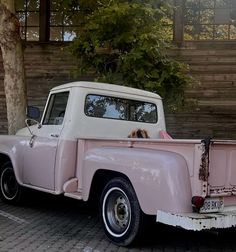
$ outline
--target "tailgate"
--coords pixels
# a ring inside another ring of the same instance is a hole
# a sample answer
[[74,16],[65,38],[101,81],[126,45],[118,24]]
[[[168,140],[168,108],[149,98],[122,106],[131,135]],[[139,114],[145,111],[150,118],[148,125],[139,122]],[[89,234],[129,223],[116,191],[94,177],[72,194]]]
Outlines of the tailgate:
[[236,141],[212,140],[209,150],[209,165],[208,188],[208,195],[213,197],[216,196],[227,196],[236,195]]

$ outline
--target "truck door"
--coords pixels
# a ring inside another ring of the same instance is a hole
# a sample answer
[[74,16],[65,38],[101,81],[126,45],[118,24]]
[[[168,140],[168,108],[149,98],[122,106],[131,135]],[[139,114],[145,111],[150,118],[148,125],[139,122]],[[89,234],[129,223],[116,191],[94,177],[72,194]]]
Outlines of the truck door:
[[44,114],[42,119],[41,128],[33,127],[33,133],[34,135],[29,142],[29,143],[25,148],[24,155],[23,178],[23,183],[26,184],[50,190],[54,190],[55,184],[55,163],[58,143],[59,141],[61,132],[63,128],[64,122],[64,117],[68,100],[69,95],[69,91],[64,92],[56,93],[51,94],[48,100]]

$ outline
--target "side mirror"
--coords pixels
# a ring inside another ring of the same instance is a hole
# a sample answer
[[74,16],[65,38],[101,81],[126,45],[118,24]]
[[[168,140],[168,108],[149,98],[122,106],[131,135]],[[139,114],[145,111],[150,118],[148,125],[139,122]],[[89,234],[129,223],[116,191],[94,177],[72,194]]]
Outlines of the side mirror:
[[40,117],[40,111],[38,107],[30,106],[28,106],[27,109],[27,117],[28,117],[32,119],[39,119]]

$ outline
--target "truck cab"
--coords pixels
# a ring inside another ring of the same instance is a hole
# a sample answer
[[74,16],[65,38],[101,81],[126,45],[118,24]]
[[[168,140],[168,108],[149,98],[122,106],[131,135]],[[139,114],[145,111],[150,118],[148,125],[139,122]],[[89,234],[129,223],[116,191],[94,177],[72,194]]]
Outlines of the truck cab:
[[63,185],[66,181],[75,176],[77,141],[82,138],[99,138],[103,139],[116,138],[127,138],[129,133],[134,129],[142,127],[146,130],[151,138],[159,138],[159,130],[165,130],[165,124],[163,108],[161,99],[158,95],[148,92],[133,89],[109,84],[84,82],[74,82],[53,88],[50,92],[42,116],[40,123],[29,127],[30,129],[25,128],[17,132],[17,136],[28,137],[28,141],[24,146],[24,160],[22,168],[22,175],[21,182],[27,186],[40,188],[44,191],[50,191],[56,194],[63,193]]

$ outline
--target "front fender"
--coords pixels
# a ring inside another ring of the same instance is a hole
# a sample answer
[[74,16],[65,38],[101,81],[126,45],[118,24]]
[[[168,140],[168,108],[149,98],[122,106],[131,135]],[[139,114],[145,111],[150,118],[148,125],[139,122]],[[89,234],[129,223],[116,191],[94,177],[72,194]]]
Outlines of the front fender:
[[[0,159],[1,157],[1,155],[8,157],[12,164],[16,178],[17,182],[20,184],[22,184],[22,173],[23,157],[23,153],[24,149],[23,146],[28,142],[23,137],[15,136],[2,136],[4,135],[0,136]],[[3,161],[1,160],[0,161],[0,165],[3,165]]]
[[140,204],[140,206],[144,213],[149,214],[156,214],[156,210],[160,210],[170,212],[188,212],[192,210],[191,201],[192,194],[191,191],[190,178],[186,161],[182,156],[173,152],[139,148],[119,148],[103,147],[89,150],[86,154],[83,170],[83,198],[87,201],[89,194],[90,188],[93,177],[96,171],[100,169],[115,171],[123,174],[128,177],[135,191]]

